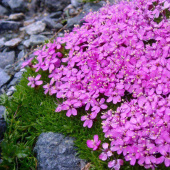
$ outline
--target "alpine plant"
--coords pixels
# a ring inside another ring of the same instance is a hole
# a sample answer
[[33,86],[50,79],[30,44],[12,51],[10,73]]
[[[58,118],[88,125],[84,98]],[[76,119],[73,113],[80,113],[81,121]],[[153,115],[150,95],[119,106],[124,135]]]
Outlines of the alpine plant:
[[[85,22],[82,27],[76,26],[71,33],[66,32],[64,37],[59,37],[52,42],[46,44],[40,49],[34,52],[35,57],[35,61],[31,59],[22,65],[24,66],[28,65],[37,72],[38,76],[28,78],[30,87],[34,87],[43,84],[44,94],[56,95],[57,100],[61,98],[63,102],[58,105],[56,112],[66,111],[67,117],[80,115],[79,108],[84,108],[86,114],[81,117],[84,127],[91,128],[97,115],[101,114],[102,124],[102,128],[107,142],[103,143],[102,148],[100,148],[100,141],[98,135],[95,135],[93,140],[87,140],[87,146],[95,150],[100,149],[103,151],[98,157],[104,161],[108,160],[108,167],[114,169],[118,169],[123,165],[123,161],[129,161],[132,166],[136,164],[153,169],[161,164],[170,167],[170,18],[170,0],[135,0],[128,2],[122,2],[112,5],[108,4],[103,7],[97,12],[91,12],[84,18]],[[47,72],[50,82],[42,82],[39,70]],[[120,104],[115,111],[111,106]]]

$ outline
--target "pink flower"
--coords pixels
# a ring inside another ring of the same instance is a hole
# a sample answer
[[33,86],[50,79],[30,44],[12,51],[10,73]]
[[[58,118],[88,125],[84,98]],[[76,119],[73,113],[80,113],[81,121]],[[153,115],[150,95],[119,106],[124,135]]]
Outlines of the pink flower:
[[122,159],[119,159],[111,161],[108,163],[108,165],[109,168],[114,168],[115,170],[119,170],[121,165],[123,165],[123,160]]
[[21,68],[23,68],[27,66],[32,67],[32,60],[35,58],[32,57],[28,60],[23,62]]
[[94,149],[92,150],[97,150],[99,148],[101,141],[99,139],[98,135],[94,135],[94,139],[92,140],[87,140],[87,145],[88,147]]
[[109,148],[109,144],[108,143],[104,143],[102,144],[103,150],[103,152],[99,155],[99,159],[100,159],[104,161],[106,161],[108,157],[111,157],[113,155],[111,150]]
[[32,88],[36,88],[35,87],[40,85],[43,84],[43,81],[38,79],[42,78],[41,77],[41,75],[37,75],[34,79],[34,77],[28,77],[29,82],[28,85],[29,86],[31,86]]

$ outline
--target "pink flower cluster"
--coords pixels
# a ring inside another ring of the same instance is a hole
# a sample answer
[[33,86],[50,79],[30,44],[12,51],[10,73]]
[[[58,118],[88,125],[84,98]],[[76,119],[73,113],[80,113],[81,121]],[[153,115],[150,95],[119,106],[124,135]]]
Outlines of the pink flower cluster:
[[[83,126],[91,128],[95,119],[99,113],[108,108],[108,105],[124,102],[114,113],[112,110],[107,111],[101,118],[104,119],[102,124],[105,137],[111,140],[110,148],[105,146],[105,150],[109,149],[109,153],[104,152],[100,157],[103,161],[111,157],[114,151],[124,155],[126,161],[130,161],[131,165],[139,164],[148,168],[153,167],[164,162],[168,168],[170,165],[170,129],[169,125],[170,107],[170,24],[169,20],[170,10],[170,0],[135,0],[128,2],[121,2],[112,6],[106,5],[97,12],[90,13],[84,18],[86,22],[82,27],[75,27],[72,32],[66,33],[64,37],[59,37],[53,42],[45,44],[43,48],[35,52],[37,63],[31,66],[38,72],[39,70],[48,71],[50,82],[44,85],[45,94],[56,95],[56,99],[63,99],[63,101],[56,109],[56,113],[65,110],[68,117],[78,115],[78,108],[85,108],[86,114],[80,118],[84,122]],[[107,165],[110,167],[120,167],[122,160],[114,160]],[[131,101],[128,101],[127,94],[131,95]],[[94,149],[92,145],[88,145],[95,150],[99,147]],[[28,61],[24,66],[30,64]],[[31,83],[34,80],[30,79]]]
[[161,164],[164,162],[165,166],[170,167],[170,95],[164,98],[160,95],[155,94],[146,97],[142,96],[138,99],[133,99],[129,102],[124,103],[114,111],[110,110],[102,114],[102,119],[106,119],[102,123],[103,132],[105,133],[105,137],[110,139],[111,143],[110,144],[110,152],[117,152],[118,155],[123,154],[126,161],[130,161],[130,164],[133,165],[136,163],[147,168],[153,168],[157,166],[157,164]]

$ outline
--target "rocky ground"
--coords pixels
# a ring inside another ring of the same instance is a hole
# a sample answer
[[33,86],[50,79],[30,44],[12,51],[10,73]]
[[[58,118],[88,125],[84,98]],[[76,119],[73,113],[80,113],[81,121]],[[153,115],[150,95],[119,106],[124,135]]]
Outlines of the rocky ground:
[[[31,56],[31,52],[37,45],[41,45],[44,41],[51,38],[59,31],[59,33],[55,36],[63,36],[64,30],[67,29],[71,30],[75,24],[82,24],[82,20],[83,16],[87,14],[90,10],[95,11],[102,7],[106,3],[105,1],[101,1],[97,3],[83,3],[82,0],[0,0],[0,95],[5,93],[9,96],[11,96],[15,90],[15,86],[19,81],[22,75],[25,70],[20,68],[23,61]],[[2,140],[3,136],[6,126],[3,116],[5,109],[3,106],[0,106],[0,140]],[[36,149],[39,161],[42,162],[40,165],[40,169],[44,169],[47,165],[43,164],[44,162],[40,159],[47,159],[40,155],[43,151],[49,153],[45,149],[37,145],[42,145],[41,142],[37,142]],[[66,154],[64,153],[65,156],[72,157],[73,161],[71,164],[76,167],[75,163],[76,161],[80,162],[80,160],[74,156],[72,144],[68,146],[72,148],[72,153]],[[46,134],[54,137],[57,134]],[[41,137],[47,138],[44,133]],[[59,170],[61,169],[62,165],[55,165],[60,166]],[[58,154],[58,150],[54,155]],[[62,136],[62,141],[65,140]],[[64,160],[64,159],[61,155],[61,159]],[[66,145],[66,151],[68,148]],[[112,2],[114,0],[109,0]],[[43,139],[39,139],[40,141]]]

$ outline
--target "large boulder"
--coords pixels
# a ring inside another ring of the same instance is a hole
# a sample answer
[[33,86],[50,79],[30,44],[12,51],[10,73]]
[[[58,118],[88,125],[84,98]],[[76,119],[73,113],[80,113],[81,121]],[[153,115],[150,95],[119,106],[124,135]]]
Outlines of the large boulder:
[[35,151],[37,155],[38,165],[38,170],[80,170],[85,164],[85,162],[77,157],[74,145],[74,141],[73,138],[69,137],[65,137],[61,134],[49,132],[47,133],[42,133],[39,137],[35,147],[34,150]]

